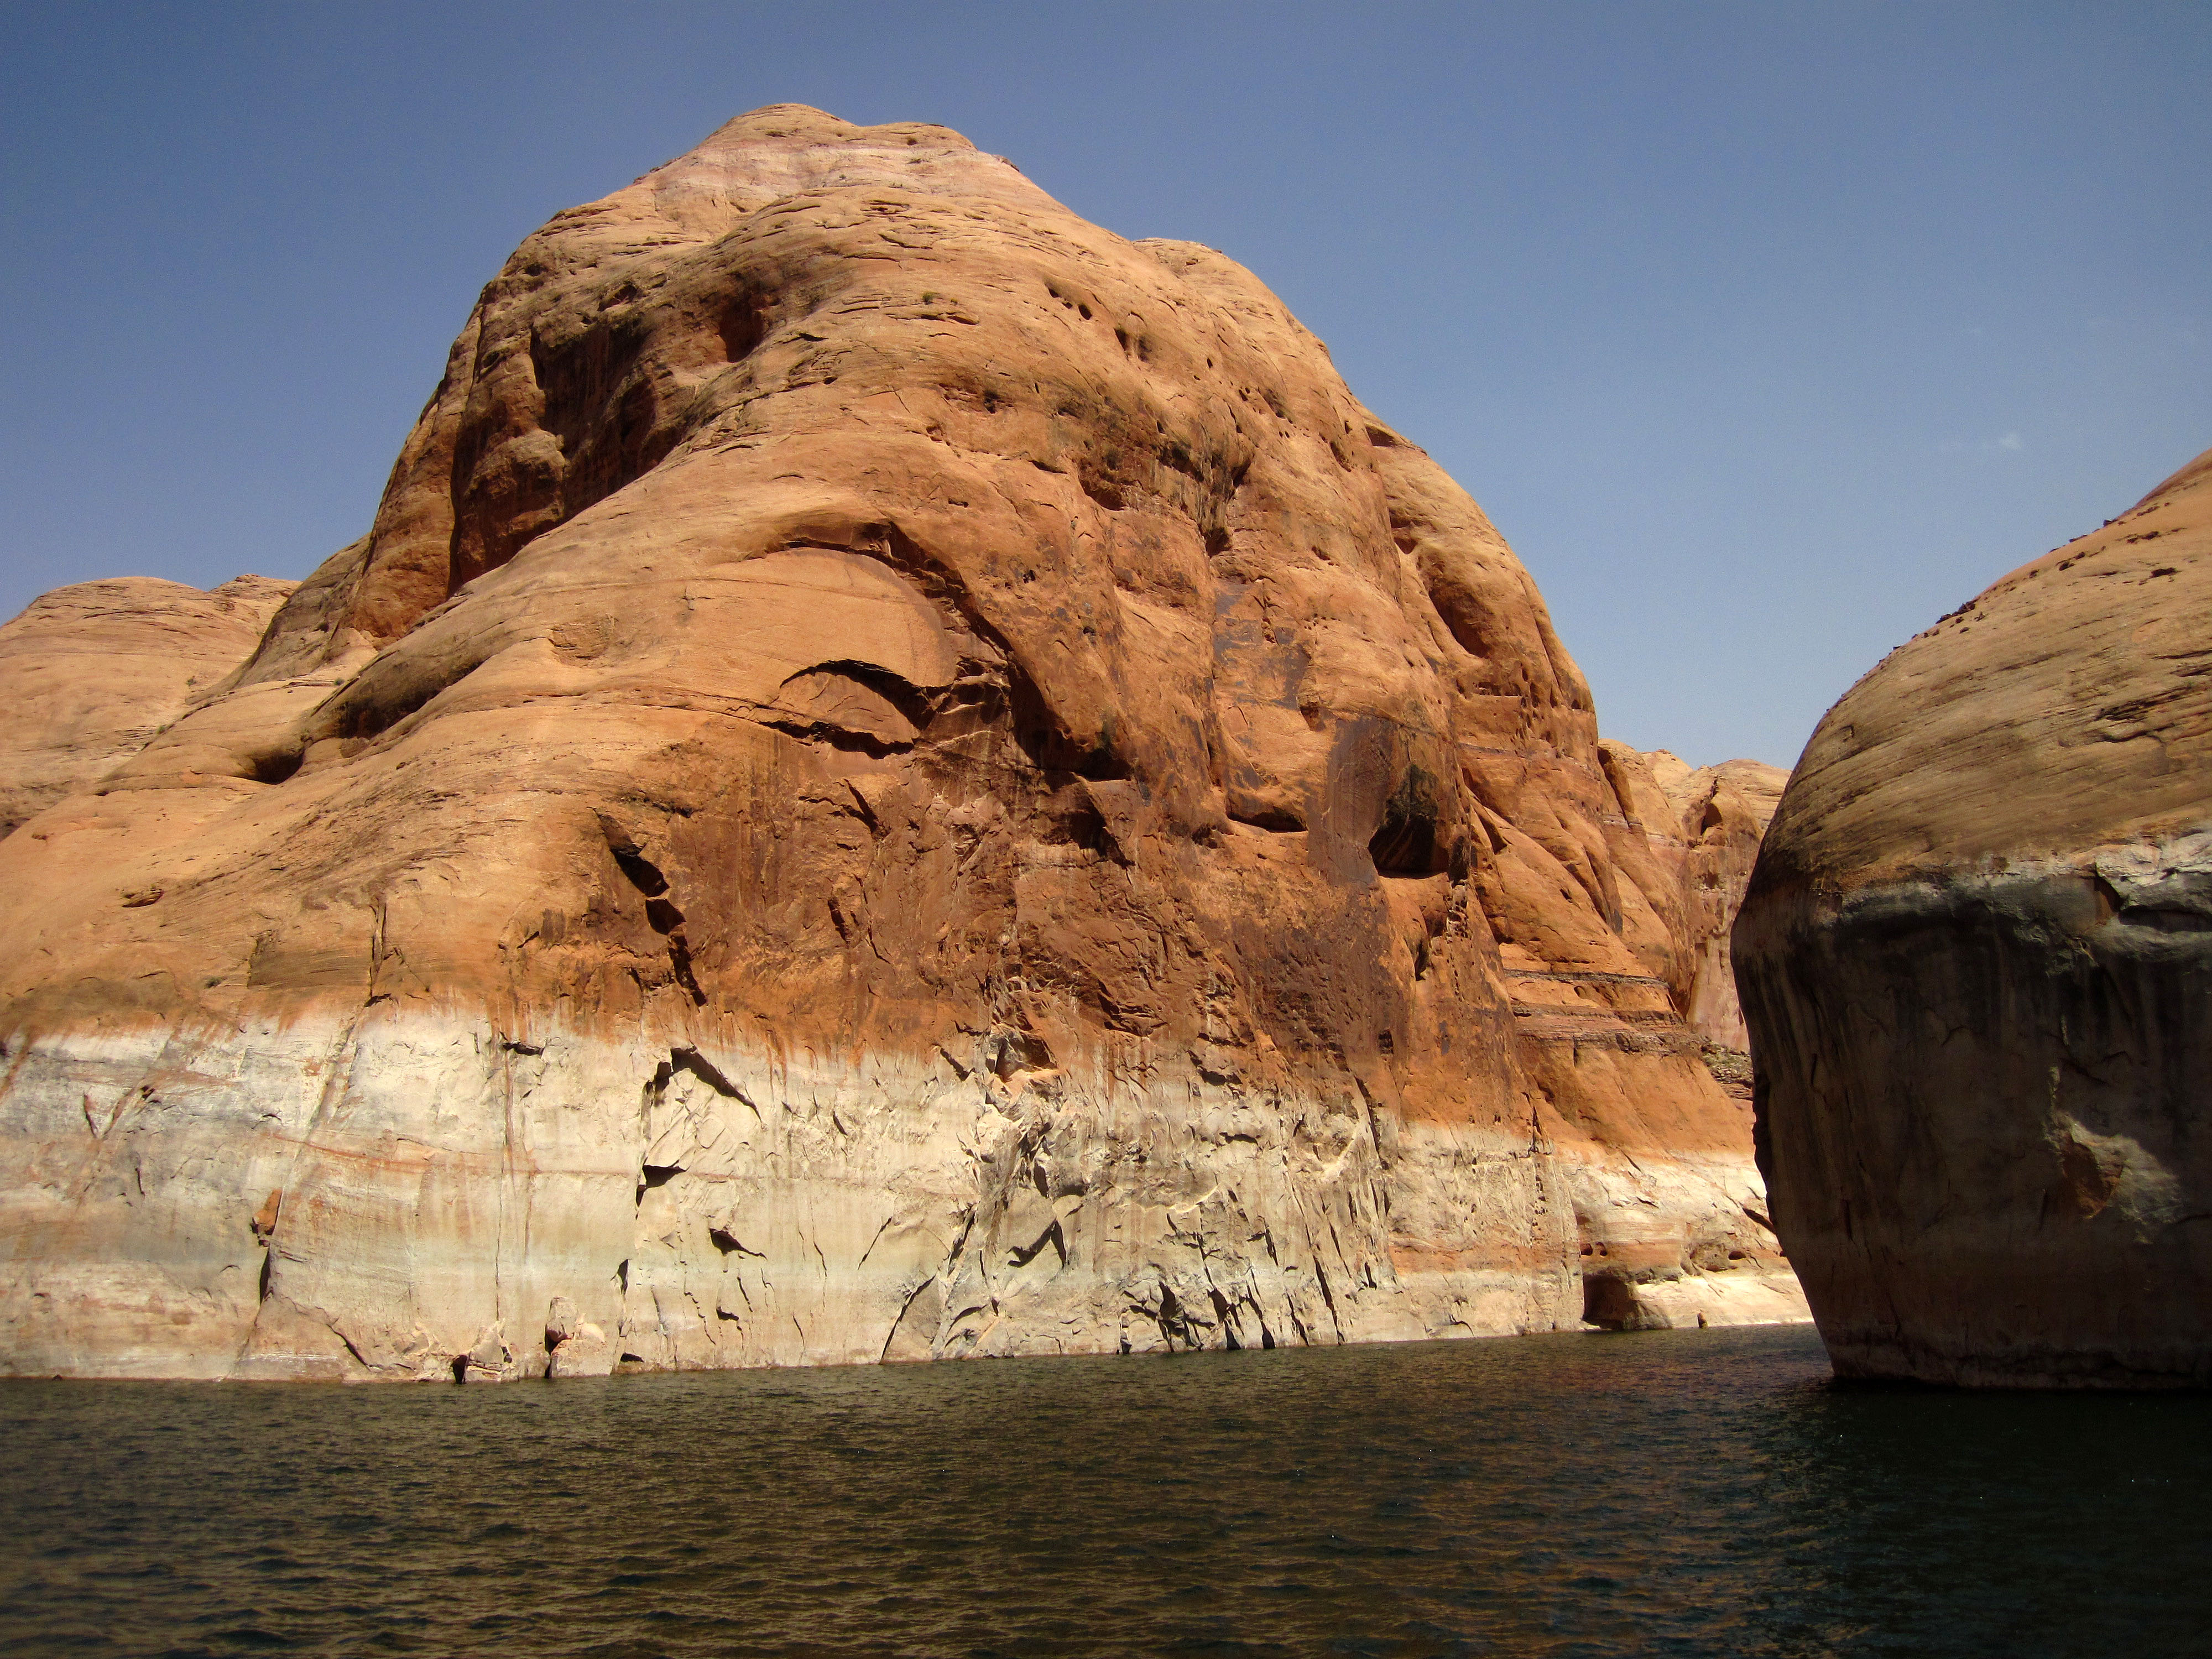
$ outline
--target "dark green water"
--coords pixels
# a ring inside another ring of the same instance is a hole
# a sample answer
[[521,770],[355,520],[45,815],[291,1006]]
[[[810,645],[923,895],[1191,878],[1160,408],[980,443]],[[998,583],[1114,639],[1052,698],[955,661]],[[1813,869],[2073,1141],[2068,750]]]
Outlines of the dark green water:
[[30,1382],[0,1384],[0,1647],[12,1654],[927,1655],[2212,1655],[2212,1400],[2179,1397],[1976,1396],[1838,1389],[1807,1328],[1223,1354],[645,1377],[471,1389]]

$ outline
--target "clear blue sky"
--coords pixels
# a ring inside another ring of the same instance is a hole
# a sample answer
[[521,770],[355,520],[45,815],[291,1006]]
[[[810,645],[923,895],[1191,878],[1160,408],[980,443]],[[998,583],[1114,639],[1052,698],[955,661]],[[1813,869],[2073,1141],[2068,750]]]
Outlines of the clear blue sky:
[[366,527],[388,467],[478,289],[520,238],[557,209],[613,190],[750,106],[800,100],[862,123],[916,118],[951,125],[1116,232],[1203,240],[1253,267],[1324,340],[1358,395],[1435,454],[1483,503],[1535,574],[1613,735],[1705,763],[1742,753],[1789,764],[1823,709],[1884,652],[2014,565],[2099,523],[2212,441],[2212,5],[2055,4],[579,5],[1,6],[0,616],[49,586],[102,574],[155,574],[206,586],[243,570],[296,577]]

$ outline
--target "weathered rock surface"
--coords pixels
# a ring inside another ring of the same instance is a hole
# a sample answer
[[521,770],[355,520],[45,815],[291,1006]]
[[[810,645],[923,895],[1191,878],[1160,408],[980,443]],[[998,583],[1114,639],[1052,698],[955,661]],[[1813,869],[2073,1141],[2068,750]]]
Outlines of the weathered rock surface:
[[1668,1001],[1680,900],[1603,769],[1589,698],[1528,575],[1470,499],[1350,396],[1319,344],[1249,273],[1202,246],[1115,238],[942,128],[850,125],[789,106],[740,117],[689,155],[533,234],[479,299],[369,531],[293,593],[236,684],[0,843],[1,1363],[17,1371],[404,1378],[1316,1342],[1790,1316],[1803,1304],[1763,1224],[1744,1112],[1715,1085]]
[[1886,659],[1832,709],[1812,739],[1773,821],[1735,933],[1735,965],[1759,1066],[1762,1146],[1779,1223],[1838,1371],[1968,1385],[2148,1386],[2212,1383],[2212,1131],[2205,1083],[2212,1057],[2212,454],[2204,455],[2108,525],[2014,572]]
[[1730,956],[1730,933],[1765,833],[1790,775],[1784,769],[1745,758],[1695,769],[1666,750],[1644,752],[1611,740],[1600,744],[1609,773],[1632,821],[1645,832],[1662,867],[1674,873],[1680,897],[1682,955],[1670,980],[1677,1009],[1720,1054],[1708,1054],[1735,1093],[1730,1077],[1741,1072],[1742,1098],[1748,1100],[1747,1038],[1735,984]]
[[100,779],[197,702],[204,700],[255,651],[265,625],[295,584],[246,574],[206,592],[155,578],[125,578],[83,583],[50,592],[0,629],[0,685],[6,686],[6,723],[0,729],[0,836],[74,790]]

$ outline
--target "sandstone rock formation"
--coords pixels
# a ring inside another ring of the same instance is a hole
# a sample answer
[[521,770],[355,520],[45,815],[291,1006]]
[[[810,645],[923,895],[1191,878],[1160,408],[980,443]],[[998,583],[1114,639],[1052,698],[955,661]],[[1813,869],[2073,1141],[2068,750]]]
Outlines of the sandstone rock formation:
[[6,724],[0,727],[0,836],[69,793],[98,779],[143,745],[194,702],[211,692],[252,653],[270,617],[295,585],[247,574],[206,592],[181,584],[143,577],[93,581],[52,591],[0,629],[0,684],[6,686]]
[[293,593],[235,683],[0,843],[0,1175],[6,1194],[0,1361],[15,1371],[471,1379],[599,1370],[1298,1343],[1789,1316],[1803,1305],[1765,1226],[1746,1127],[1668,1002],[1680,902],[1602,769],[1590,700],[1528,575],[1468,497],[1347,392],[1322,348],[1247,271],[1202,246],[1113,237],[940,127],[866,127],[787,106],[738,118],[690,154],[531,236],[478,300],[368,532]]
[[1745,758],[1695,769],[1667,750],[1643,752],[1609,739],[1600,744],[1607,770],[1632,822],[1645,832],[1662,867],[1674,872],[1680,896],[1682,955],[1670,980],[1677,1009],[1719,1054],[1708,1055],[1729,1087],[1740,1073],[1741,1097],[1749,1100],[1747,1040],[1732,973],[1729,938],[1763,837],[1790,775],[1783,769]]
[[2208,453],[2117,520],[2014,573],[1887,657],[1830,711],[1808,747],[1771,829],[1735,933],[1736,972],[1758,1060],[1763,1150],[1783,1231],[1838,1371],[1970,1385],[2134,1386],[2212,1383],[2212,1137],[2205,1084],[2212,1035],[2212,454]]

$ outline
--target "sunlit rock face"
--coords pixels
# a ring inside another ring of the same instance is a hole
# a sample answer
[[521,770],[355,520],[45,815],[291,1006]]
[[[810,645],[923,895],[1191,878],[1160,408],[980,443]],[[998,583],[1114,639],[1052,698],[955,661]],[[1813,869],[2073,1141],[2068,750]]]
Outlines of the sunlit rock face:
[[1589,697],[1526,573],[1466,494],[1351,397],[1316,342],[1249,272],[1197,245],[1122,241],[940,127],[862,127],[787,106],[738,118],[690,154],[530,237],[479,299],[365,537],[300,586],[227,686],[0,843],[0,1164],[6,1187],[0,1359],[18,1372],[490,1380],[544,1373],[1322,1342],[1788,1316],[1803,1306],[1766,1231],[1745,1114],[1715,1085],[1668,995],[1682,945],[1678,895],[1603,769]]
[[0,724],[0,837],[53,802],[100,780],[194,704],[213,695],[253,650],[272,615],[295,584],[246,574],[205,592],[174,581],[136,577],[84,582],[50,592],[0,629],[0,686],[6,687],[5,721]]
[[1600,745],[1609,776],[1636,826],[1644,831],[1659,863],[1676,875],[1682,953],[1669,981],[1677,1008],[1709,1044],[1708,1060],[1733,1077],[1741,1073],[1741,1093],[1749,1100],[1747,1036],[1735,984],[1730,956],[1730,936],[1761,842],[1790,775],[1782,768],[1741,758],[1694,769],[1666,749],[1644,753],[1611,739]]
[[2212,1383],[2212,1122],[2205,1089],[2212,1040],[2212,703],[2204,622],[2212,611],[2212,455],[2208,453],[2106,526],[2016,571],[1883,660],[1829,713],[1809,744],[1771,828],[1735,933],[1735,967],[1758,1063],[1764,1157],[1780,1225],[1837,1366],[1846,1374],[1995,1386],[2148,1386]]

